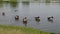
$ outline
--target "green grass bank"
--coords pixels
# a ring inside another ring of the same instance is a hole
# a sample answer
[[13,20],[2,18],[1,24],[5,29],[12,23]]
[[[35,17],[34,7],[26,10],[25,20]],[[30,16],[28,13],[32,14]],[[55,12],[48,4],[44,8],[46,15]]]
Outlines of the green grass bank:
[[17,26],[10,26],[4,25],[0,25],[0,34],[51,34],[48,32],[44,32],[36,29],[23,27]]

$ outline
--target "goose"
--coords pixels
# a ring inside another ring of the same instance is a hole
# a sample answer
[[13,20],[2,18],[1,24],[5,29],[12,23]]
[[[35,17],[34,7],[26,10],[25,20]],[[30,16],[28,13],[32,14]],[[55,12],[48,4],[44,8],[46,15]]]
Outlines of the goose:
[[19,16],[17,14],[15,17],[15,20],[19,20]]
[[53,21],[53,16],[46,18],[50,21]]
[[27,21],[27,17],[26,17],[24,18],[23,19],[23,25],[24,23],[26,27]]
[[35,17],[35,19],[38,23],[40,21],[40,17],[38,16],[39,17]]
[[2,13],[3,17],[5,14],[3,11]]

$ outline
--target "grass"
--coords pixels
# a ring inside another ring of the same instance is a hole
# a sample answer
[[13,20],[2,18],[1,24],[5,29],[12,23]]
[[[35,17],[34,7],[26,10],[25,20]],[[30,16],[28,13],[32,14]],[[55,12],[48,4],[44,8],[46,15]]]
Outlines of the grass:
[[32,28],[28,28],[16,26],[9,26],[5,25],[7,26],[0,25],[0,34],[51,34],[49,32],[45,32],[38,30]]

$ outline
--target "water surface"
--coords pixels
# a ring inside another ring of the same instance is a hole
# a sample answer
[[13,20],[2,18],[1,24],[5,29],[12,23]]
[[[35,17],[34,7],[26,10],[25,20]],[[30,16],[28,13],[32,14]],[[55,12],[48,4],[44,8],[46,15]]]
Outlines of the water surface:
[[[60,31],[60,4],[58,3],[31,3],[28,5],[27,5],[20,3],[14,3],[16,4],[12,3],[2,3],[4,4],[0,4],[0,24],[7,25],[21,26],[26,26],[22,23],[22,19],[25,17],[27,17],[28,21],[26,28],[27,27],[31,27],[32,29],[32,27],[43,31],[50,32],[59,33]],[[52,23],[47,21],[47,17],[50,16],[54,16],[54,22],[52,22]],[[41,20],[38,24],[35,20],[34,17],[37,17],[35,16],[40,16],[41,18]],[[14,17],[17,15],[19,15],[19,21],[15,21]],[[5,16],[2,16],[2,12],[5,12]],[[17,12],[14,11],[17,10]]]

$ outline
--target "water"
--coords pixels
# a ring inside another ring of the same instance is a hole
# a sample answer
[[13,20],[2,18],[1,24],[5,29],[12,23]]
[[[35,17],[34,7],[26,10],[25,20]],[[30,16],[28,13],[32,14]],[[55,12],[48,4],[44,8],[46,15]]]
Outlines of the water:
[[[59,33],[60,31],[60,7],[59,3],[48,3],[50,4],[42,3],[30,3],[29,5],[25,5],[21,3],[12,4],[10,3],[2,3],[4,4],[0,4],[0,24],[5,25],[19,26],[26,26],[22,23],[22,19],[25,17],[27,17],[28,21],[27,26],[25,27],[29,27],[38,29],[42,31],[50,32]],[[47,17],[50,16],[54,16],[54,22],[52,22],[52,23],[47,21]],[[36,16],[40,16],[41,17],[41,21],[38,23],[34,20],[34,16],[35,18]],[[17,15],[19,15],[19,20],[17,21],[15,21],[14,17]],[[2,16],[2,12],[5,12],[5,16]],[[17,10],[17,12],[14,11]]]

